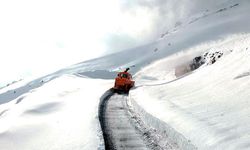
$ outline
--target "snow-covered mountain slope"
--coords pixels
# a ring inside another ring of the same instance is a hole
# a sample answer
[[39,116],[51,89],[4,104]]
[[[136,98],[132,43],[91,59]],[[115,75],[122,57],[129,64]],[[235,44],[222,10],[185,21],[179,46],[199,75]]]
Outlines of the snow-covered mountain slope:
[[[245,0],[231,0],[223,5],[218,6],[212,10],[210,10],[206,13],[202,12],[203,17],[199,17],[195,16],[182,21],[182,25],[172,28],[167,35],[149,44],[138,47],[128,50],[113,54],[100,58],[77,64],[73,66],[61,71],[70,73],[75,72],[87,72],[99,70],[100,71],[116,71],[126,67],[131,66],[134,73],[141,69],[143,67],[154,61],[165,57],[177,52],[182,51],[189,48],[193,48],[201,44],[206,44],[206,43],[223,39],[234,34],[245,33],[250,32],[250,23],[248,10],[249,10],[249,1]],[[193,18],[197,20],[192,22]],[[93,74],[97,74],[94,71]],[[103,78],[100,75],[99,78]],[[223,9],[223,11],[219,10]]]
[[101,132],[100,130],[97,116],[99,112],[97,112],[99,100],[104,91],[110,87],[111,82],[97,79],[95,80],[87,78],[81,78],[69,75],[64,75],[44,85],[43,86],[25,94],[13,101],[0,105],[0,139],[1,149],[9,150],[24,149],[34,149],[38,150],[53,149],[98,149],[101,145]]
[[[139,72],[136,81],[141,86],[130,92],[130,98],[135,101],[150,114],[161,120],[170,126],[174,128],[174,130],[183,135],[200,149],[249,149],[249,132],[250,128],[246,125],[250,122],[249,116],[250,112],[249,107],[250,90],[249,88],[250,82],[249,78],[250,60],[250,52],[249,48],[250,40],[250,36],[248,35],[220,45],[213,47],[213,49],[224,51],[228,50],[232,50],[232,52],[225,55],[220,59],[211,65],[204,65],[190,74],[181,77],[173,81],[161,80],[168,76],[168,73],[164,73],[168,70],[168,62],[177,61],[172,58],[167,58],[156,63]],[[147,79],[146,81],[143,75],[147,75]],[[163,78],[159,80],[158,78]]]
[[[250,57],[250,23],[249,16],[250,2],[246,0],[229,0],[229,1],[211,9],[202,12],[185,20],[181,20],[174,28],[165,30],[160,38],[150,44],[80,63],[32,81],[23,80],[0,90],[0,141],[1,149],[8,149],[12,150],[21,149],[53,149],[103,149],[103,143],[97,117],[99,100],[103,93],[113,86],[113,79],[118,71],[130,66],[136,81],[136,87],[131,90],[129,97],[132,106],[144,120],[148,124],[160,131],[165,132],[183,149],[188,149],[186,143],[190,143],[199,149],[249,149],[250,144],[248,132],[250,128],[246,125],[250,122],[248,107],[249,92]],[[194,71],[190,67],[194,58],[202,55],[206,60],[204,64]],[[216,56],[216,52],[224,53],[220,57]],[[210,63],[214,57],[217,59],[214,63]],[[208,58],[206,53],[210,54]]]

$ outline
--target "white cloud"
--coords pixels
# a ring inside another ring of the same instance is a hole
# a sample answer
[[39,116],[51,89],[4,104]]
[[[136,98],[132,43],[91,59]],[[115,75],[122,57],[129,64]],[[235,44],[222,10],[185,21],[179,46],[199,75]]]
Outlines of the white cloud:
[[17,0],[12,0],[8,1],[0,1],[0,50],[1,56],[0,60],[1,76],[0,82],[12,79],[27,71],[34,73],[42,73],[81,61],[101,55],[104,51],[104,45],[102,41],[103,34],[104,35],[112,29],[112,19],[115,10],[112,7],[116,8],[115,3],[111,0],[107,2],[95,0],[90,1],[70,0],[72,1],[62,0],[45,0],[41,1],[31,0],[25,0],[21,1]]
[[[45,0],[41,1],[35,0],[10,0],[6,1],[0,1],[0,62],[1,74],[0,83],[30,72],[34,74],[39,74],[61,68],[61,67],[82,61],[90,58],[97,57],[103,54],[125,49],[144,44],[154,39],[159,36],[161,32],[180,19],[185,17],[216,2],[215,0],[208,1],[202,0],[181,0],[177,1],[167,0],[108,0],[104,1],[96,0]],[[227,0],[219,0],[222,2]]]

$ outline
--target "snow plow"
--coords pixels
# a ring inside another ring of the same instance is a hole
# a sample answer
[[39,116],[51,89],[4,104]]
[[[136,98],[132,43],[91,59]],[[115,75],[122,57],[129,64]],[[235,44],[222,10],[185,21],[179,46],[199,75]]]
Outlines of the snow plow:
[[129,68],[128,67],[125,71],[121,72],[120,71],[115,79],[115,83],[113,88],[114,90],[114,91],[119,93],[120,92],[128,93],[131,88],[133,87],[135,82],[132,79],[132,75],[129,73],[128,72]]

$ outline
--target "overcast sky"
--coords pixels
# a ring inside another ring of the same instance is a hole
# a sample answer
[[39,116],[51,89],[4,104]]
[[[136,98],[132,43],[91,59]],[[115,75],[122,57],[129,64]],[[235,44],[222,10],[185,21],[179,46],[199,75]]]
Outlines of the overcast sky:
[[[92,58],[141,45],[151,41],[159,37],[162,32],[178,21],[213,4],[217,0],[123,0],[2,0],[0,3],[0,66],[1,70],[0,79],[0,84],[4,84],[7,82],[32,75],[38,75],[54,71],[63,67]],[[220,0],[221,2],[227,0]]]

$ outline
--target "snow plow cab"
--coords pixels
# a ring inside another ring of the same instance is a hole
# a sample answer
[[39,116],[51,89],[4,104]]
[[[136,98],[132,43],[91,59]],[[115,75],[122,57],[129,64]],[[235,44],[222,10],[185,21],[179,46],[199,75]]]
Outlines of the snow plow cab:
[[115,79],[115,84],[113,89],[117,92],[123,92],[128,93],[131,87],[132,88],[134,85],[134,80],[133,82],[132,77],[130,73],[128,73],[129,68],[128,68],[123,72],[119,72],[116,78]]

